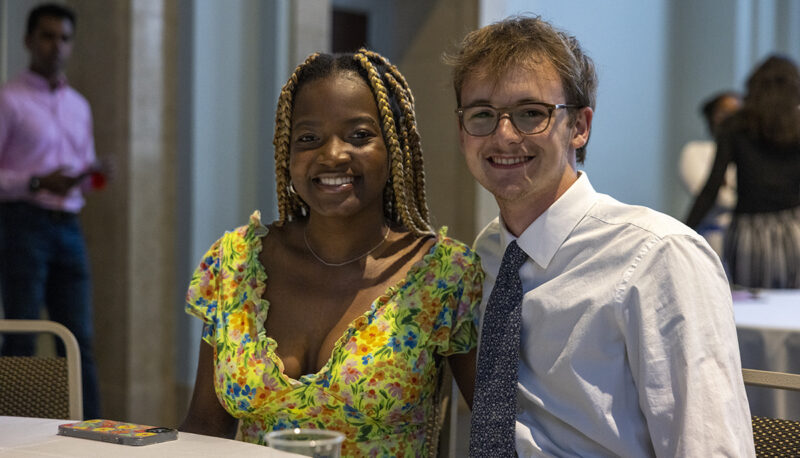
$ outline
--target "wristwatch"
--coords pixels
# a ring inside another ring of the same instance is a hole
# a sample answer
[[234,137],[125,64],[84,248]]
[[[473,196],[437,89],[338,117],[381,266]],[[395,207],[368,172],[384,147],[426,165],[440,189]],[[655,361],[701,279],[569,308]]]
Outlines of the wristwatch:
[[29,183],[29,190],[31,193],[35,193],[39,191],[41,187],[41,183],[39,178],[35,176],[34,176],[30,178]]

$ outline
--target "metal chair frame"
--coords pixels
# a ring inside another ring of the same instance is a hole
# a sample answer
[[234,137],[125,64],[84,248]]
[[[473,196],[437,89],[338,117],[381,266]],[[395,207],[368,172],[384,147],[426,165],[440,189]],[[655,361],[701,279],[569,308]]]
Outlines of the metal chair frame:
[[0,333],[40,333],[44,332],[54,334],[63,342],[66,352],[67,371],[69,400],[69,411],[70,419],[83,420],[83,415],[80,352],[76,337],[64,326],[57,322],[45,320],[32,320],[0,319]]
[[794,374],[781,372],[767,371],[751,369],[742,369],[743,378],[746,385],[765,387],[798,391],[800,391],[800,374]]
[[[756,457],[767,456],[797,456],[800,451],[800,438],[796,435],[800,427],[800,421],[766,417],[752,416],[756,453]],[[800,374],[796,374],[750,369],[741,369],[745,385],[787,390],[800,391]],[[766,442],[770,445],[762,445]]]

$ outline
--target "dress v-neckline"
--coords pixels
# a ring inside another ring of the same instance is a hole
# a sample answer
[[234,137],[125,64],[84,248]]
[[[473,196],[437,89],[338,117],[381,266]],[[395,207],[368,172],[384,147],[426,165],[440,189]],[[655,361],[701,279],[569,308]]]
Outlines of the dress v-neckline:
[[[256,280],[257,286],[254,290],[259,296],[252,299],[260,307],[261,313],[253,314],[254,324],[258,338],[266,343],[280,369],[280,375],[291,385],[310,384],[321,375],[327,372],[336,354],[362,323],[369,322],[369,318],[381,309],[375,305],[384,297],[391,297],[419,271],[428,264],[430,258],[434,255],[446,233],[446,229],[442,228],[436,236],[435,241],[427,253],[410,267],[402,279],[387,288],[385,292],[374,299],[368,310],[359,315],[350,322],[341,336],[336,340],[326,361],[320,369],[313,373],[301,375],[299,380],[286,375],[283,361],[277,354],[278,342],[266,334],[266,325],[270,304],[269,300],[265,298],[267,276],[265,268],[258,258],[263,248],[263,239],[268,235],[269,229],[261,223],[260,217],[253,229],[254,233],[251,251],[250,261],[256,263]],[[259,320],[257,316],[264,316],[264,321]],[[390,301],[383,301],[382,307]]]

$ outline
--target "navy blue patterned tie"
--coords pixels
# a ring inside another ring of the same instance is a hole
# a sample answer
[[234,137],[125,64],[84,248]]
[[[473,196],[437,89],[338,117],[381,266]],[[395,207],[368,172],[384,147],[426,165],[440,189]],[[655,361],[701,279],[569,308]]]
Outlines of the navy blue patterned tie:
[[523,294],[519,271],[528,256],[513,240],[506,249],[494,287],[490,295],[483,318],[472,413],[470,441],[470,457],[515,457],[515,431],[521,321],[521,303]]

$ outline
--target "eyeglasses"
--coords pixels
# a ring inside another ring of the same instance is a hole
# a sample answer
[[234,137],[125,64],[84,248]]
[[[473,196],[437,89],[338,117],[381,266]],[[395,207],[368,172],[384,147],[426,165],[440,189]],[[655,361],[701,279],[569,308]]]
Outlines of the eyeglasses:
[[579,105],[559,104],[552,104],[536,102],[529,102],[506,107],[497,108],[487,105],[479,105],[457,108],[456,113],[458,114],[461,126],[467,133],[473,136],[487,136],[495,132],[501,118],[507,115],[515,128],[521,133],[527,135],[537,134],[546,130],[549,125],[553,112],[558,109],[579,108]]

